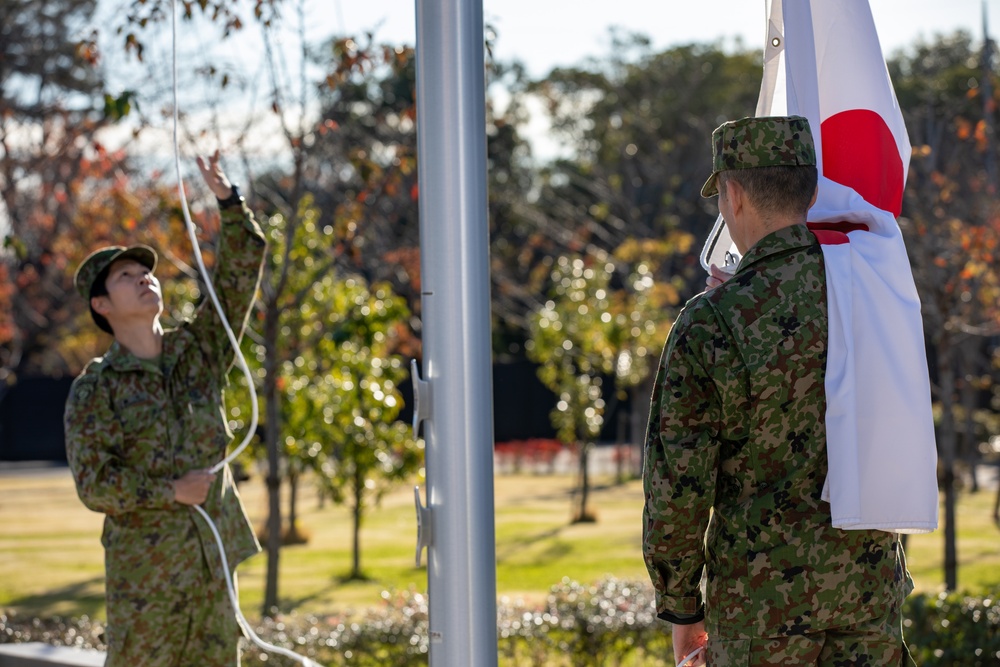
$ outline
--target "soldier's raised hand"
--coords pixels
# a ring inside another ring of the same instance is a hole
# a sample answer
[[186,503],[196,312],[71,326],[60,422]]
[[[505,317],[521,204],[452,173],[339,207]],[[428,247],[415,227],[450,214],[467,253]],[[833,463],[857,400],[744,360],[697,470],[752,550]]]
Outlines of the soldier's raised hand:
[[714,264],[711,264],[709,270],[709,274],[706,280],[706,289],[712,289],[722,284],[727,280],[732,277],[733,274],[728,272]]
[[225,173],[220,164],[220,153],[218,149],[209,159],[202,156],[197,156],[197,163],[203,178],[206,184],[212,191],[217,199],[224,200],[230,196],[231,192],[231,183]]

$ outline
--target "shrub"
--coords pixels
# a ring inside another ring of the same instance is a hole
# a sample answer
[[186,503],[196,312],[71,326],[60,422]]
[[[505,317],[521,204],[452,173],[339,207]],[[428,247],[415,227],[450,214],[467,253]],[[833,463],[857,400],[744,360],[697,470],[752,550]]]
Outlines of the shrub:
[[578,666],[665,665],[664,656],[673,656],[667,627],[655,619],[652,590],[648,584],[608,578],[588,588],[567,578],[552,588],[542,609],[529,609],[521,603],[498,605],[498,633],[501,664],[574,667]]
[[911,596],[904,611],[904,634],[915,662],[922,667],[932,667],[958,665],[965,667],[983,667],[1000,665],[1000,605],[997,593],[977,598],[960,594],[920,595]]
[[[521,601],[502,600],[498,607],[498,652],[500,665],[523,667],[613,667],[664,666],[672,664],[672,649],[667,625],[655,619],[652,590],[648,583],[608,578],[589,587],[567,579],[552,588],[543,606],[529,606]],[[259,622],[254,630],[265,640],[291,649],[329,667],[405,667],[428,664],[428,612],[426,595],[413,591],[383,594],[383,604],[357,616],[300,616],[293,614]],[[1000,665],[1000,606],[995,593],[981,597],[956,595],[912,595],[904,608],[905,635],[914,658],[920,667],[983,667]],[[103,625],[90,619],[20,618],[13,614],[0,614],[0,643],[38,642],[82,648],[105,649]],[[267,664],[292,667],[292,661],[279,656],[265,656],[254,645],[244,652],[244,665]]]

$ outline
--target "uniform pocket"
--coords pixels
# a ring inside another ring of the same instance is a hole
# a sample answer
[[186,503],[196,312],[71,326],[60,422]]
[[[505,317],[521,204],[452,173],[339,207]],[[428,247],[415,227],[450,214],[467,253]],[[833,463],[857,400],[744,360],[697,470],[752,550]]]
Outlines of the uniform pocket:
[[108,622],[106,627],[108,654],[104,667],[136,667],[130,663],[127,651],[128,641],[131,631],[130,616],[122,606],[122,601],[116,601],[109,600],[108,612]]
[[750,667],[750,659],[751,639],[714,639],[710,636],[708,640],[706,662],[709,667]]

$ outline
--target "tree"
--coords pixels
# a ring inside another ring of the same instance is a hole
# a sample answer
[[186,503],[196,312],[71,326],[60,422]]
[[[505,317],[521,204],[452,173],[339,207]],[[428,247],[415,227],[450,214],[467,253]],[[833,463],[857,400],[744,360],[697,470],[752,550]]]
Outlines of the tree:
[[[377,46],[370,37],[362,47],[353,37],[334,40],[327,46],[323,76],[315,87],[279,78],[279,69],[273,67],[270,94],[291,160],[291,173],[272,168],[254,180],[254,189],[270,209],[266,230],[272,249],[264,273],[258,322],[261,390],[265,414],[264,440],[268,463],[269,512],[267,534],[268,561],[263,614],[269,614],[277,604],[281,524],[280,492],[283,455],[296,455],[288,468],[293,474],[300,465],[315,465],[303,459],[313,448],[283,449],[283,443],[295,443],[284,422],[284,368],[301,360],[322,341],[332,306],[309,298],[312,291],[336,275],[360,275],[366,282],[384,278],[419,302],[419,283],[415,224],[406,225],[407,210],[415,210],[415,157],[397,135],[413,136],[412,98],[406,99],[408,69],[412,50]],[[288,103],[304,110],[294,123],[282,112]],[[316,101],[323,110],[318,118],[304,112]],[[270,40],[266,40],[267,57],[273,63],[278,57]],[[304,29],[300,33],[304,72],[307,58]],[[415,352],[412,335],[401,335],[410,352]]]
[[[554,136],[563,138],[572,155],[541,168],[539,207],[548,220],[556,255],[561,247],[573,252],[612,251],[628,239],[665,239],[680,232],[704,239],[717,212],[713,203],[700,197],[700,187],[711,170],[710,133],[724,120],[750,115],[754,112],[760,79],[760,52],[741,50],[730,54],[713,45],[685,45],[653,53],[645,37],[613,33],[610,56],[585,68],[557,69],[533,88],[544,99]],[[704,274],[691,252],[664,257],[655,276],[658,282],[686,281],[680,292],[683,300],[702,290]]]
[[[529,89],[543,100],[553,136],[562,139],[570,155],[539,167],[534,187],[538,194],[533,215],[538,221],[531,243],[522,243],[517,252],[535,292],[542,292],[555,256],[577,254],[606,256],[623,247],[632,266],[647,264],[662,313],[655,319],[658,330],[655,348],[663,344],[672,307],[704,289],[704,274],[691,247],[706,236],[717,211],[714,205],[700,197],[700,186],[711,169],[710,135],[713,129],[726,119],[753,114],[759,85],[760,53],[755,51],[724,52],[716,45],[686,45],[654,53],[645,37],[613,33],[611,55],[584,67],[555,70]],[[632,388],[634,410],[642,411],[639,385]],[[633,413],[633,441],[645,424]]]
[[348,579],[362,579],[360,533],[365,514],[372,503],[377,505],[386,491],[395,484],[410,477],[423,462],[423,447],[411,436],[410,427],[397,419],[403,401],[398,386],[409,376],[403,359],[392,352],[402,336],[408,336],[406,324],[409,314],[403,299],[394,295],[386,284],[376,285],[369,289],[361,279],[349,278],[333,283],[334,312],[326,323],[331,334],[320,341],[314,353],[321,359],[319,372],[310,371],[309,400],[306,419],[320,431],[315,444],[323,455],[319,468],[323,482],[334,499],[347,505],[352,515],[352,564]]
[[[554,225],[562,222],[547,218],[534,195],[538,187],[537,168],[532,159],[531,147],[523,136],[523,129],[530,120],[529,102],[533,96],[532,85],[521,65],[487,61],[487,121],[488,203],[491,246],[490,253],[493,347],[495,358],[500,360],[525,358],[524,345],[528,337],[530,316],[540,308],[553,257],[566,250],[563,233]],[[488,41],[493,33],[487,28]]]
[[[5,236],[0,258],[0,399],[19,374],[67,375],[77,373],[89,358],[102,352],[108,341],[91,326],[85,303],[74,293],[72,272],[86,254],[100,244],[143,242],[161,250],[160,274],[168,302],[190,307],[187,297],[195,294],[195,283],[186,279],[193,272],[183,259],[190,253],[182,230],[176,196],[171,185],[160,185],[157,173],[147,178],[135,166],[127,134],[123,145],[111,149],[101,135],[132,109],[133,94],[127,90],[116,97],[105,93],[97,31],[82,31],[92,22],[96,4],[91,0],[61,0],[54,2],[0,0],[0,226]],[[213,217],[194,211],[209,237],[213,232]]]
[[104,122],[95,103],[102,84],[95,68],[96,54],[92,42],[75,40],[73,34],[91,18],[96,3],[86,0],[50,3],[3,0],[0,4],[0,227],[4,232],[4,249],[0,258],[0,399],[21,371],[66,373],[66,364],[50,349],[56,333],[74,318],[73,293],[66,272],[73,243],[83,240],[74,226],[75,211],[102,175],[100,168],[111,161],[123,167],[123,155],[111,156],[95,143],[95,134]]
[[[959,414],[967,415],[963,444],[973,462],[978,454],[972,420],[980,395],[977,378],[983,376],[989,362],[983,337],[1000,334],[1000,274],[996,257],[1000,243],[1000,211],[995,202],[998,183],[990,165],[995,164],[997,147],[988,129],[995,120],[997,102],[995,73],[990,66],[984,70],[967,34],[957,33],[931,44],[918,44],[911,55],[900,55],[889,64],[914,151],[901,221],[917,287],[922,299],[925,330],[931,347],[933,391],[940,413],[937,425],[940,484],[944,493],[945,585],[951,591],[957,586],[956,465],[960,457]],[[989,99],[982,99],[982,91],[989,91]]]
[[[370,35],[334,39],[321,50],[317,62],[329,73],[319,91],[321,110],[318,128],[304,149],[308,156],[307,182],[327,220],[338,218],[346,223],[343,254],[338,269],[359,274],[372,283],[386,281],[405,299],[412,313],[420,315],[418,206],[419,196],[416,151],[416,57],[412,46],[380,44]],[[545,221],[523,195],[532,188],[534,172],[529,163],[530,150],[520,130],[529,121],[524,107],[529,84],[522,68],[490,60],[487,67],[490,95],[487,100],[487,149],[489,188],[489,221],[491,229],[491,280],[493,285],[495,338],[498,354],[521,353],[528,314],[537,307],[538,275],[531,275],[534,264],[524,262],[525,250]]]
[[269,245],[261,286],[260,309],[255,323],[256,339],[255,357],[261,365],[258,373],[264,418],[264,445],[267,461],[268,512],[266,532],[268,561],[262,615],[270,615],[278,604],[278,575],[282,529],[280,498],[282,459],[282,433],[286,431],[282,416],[288,379],[282,374],[287,365],[300,363],[305,351],[313,348],[324,334],[323,321],[328,315],[330,307],[314,301],[309,308],[304,303],[313,288],[333,275],[333,262],[327,249],[334,244],[332,227],[316,225],[320,213],[312,204],[311,198],[304,195],[298,199],[298,208],[290,218],[277,212],[266,219],[265,230]]
[[[301,472],[315,472],[325,492],[351,508],[354,525],[353,562],[349,578],[363,578],[360,562],[360,529],[370,501],[377,503],[393,482],[411,475],[422,460],[422,448],[410,436],[408,426],[396,420],[404,402],[397,387],[408,375],[402,360],[394,351],[409,344],[410,333],[407,324],[409,314],[404,301],[383,284],[370,288],[358,277],[338,278],[334,271],[324,270],[319,276],[308,269],[312,254],[330,232],[318,228],[319,214],[306,197],[299,227],[287,259],[294,267],[289,273],[286,293],[279,304],[277,324],[277,352],[267,348],[267,334],[245,346],[258,376],[274,388],[264,392],[265,414],[280,420],[282,466],[290,487],[287,529],[283,531],[279,512],[269,514],[268,543],[275,529],[288,541],[294,541],[299,534],[296,522],[296,481]],[[283,241],[287,221],[273,215],[265,228],[272,244],[270,262],[285,261]],[[244,400],[239,397],[230,403],[230,415],[236,427],[244,427]],[[276,367],[268,372],[268,359],[275,359]],[[274,603],[264,610],[268,614],[277,602],[277,589]]]
[[[277,210],[309,192],[319,213],[318,225],[333,229],[335,269],[360,276],[370,283],[388,282],[396,293],[405,297],[412,312],[419,312],[419,231],[417,223],[415,60],[412,47],[378,44],[370,33],[364,37],[342,37],[328,41],[309,59],[324,73],[313,89],[314,100],[303,95],[295,105],[303,109],[318,104],[319,114],[302,122],[302,127],[285,126],[286,140],[294,157],[293,173],[271,172],[257,179],[257,188]],[[289,104],[290,95],[274,93],[276,107],[282,109]]]
[[[666,313],[658,310],[650,299],[654,282],[648,265],[640,262],[631,272],[625,264],[624,284],[616,290],[613,281],[620,278],[610,257],[564,256],[558,259],[551,275],[550,298],[531,320],[531,337],[527,346],[529,358],[539,364],[538,377],[559,399],[550,416],[560,441],[577,447],[579,464],[578,504],[573,516],[574,523],[596,520],[588,508],[589,484],[589,454],[602,429],[607,405],[606,395],[616,402],[621,393],[639,384],[650,372],[649,360]],[[609,379],[614,384],[609,395],[603,386]]]
[[652,368],[672,326],[685,282],[679,275],[669,279],[656,279],[663,274],[662,264],[671,262],[675,256],[690,253],[695,239],[692,235],[684,232],[675,232],[662,239],[637,239],[626,241],[613,254],[619,267],[628,267],[629,275],[620,288],[614,291],[612,311],[614,316],[611,334],[612,343],[620,353],[615,365],[615,386],[617,399],[629,398],[633,407],[628,442],[642,453],[646,425],[644,407],[648,405],[649,389],[646,380],[652,376]]

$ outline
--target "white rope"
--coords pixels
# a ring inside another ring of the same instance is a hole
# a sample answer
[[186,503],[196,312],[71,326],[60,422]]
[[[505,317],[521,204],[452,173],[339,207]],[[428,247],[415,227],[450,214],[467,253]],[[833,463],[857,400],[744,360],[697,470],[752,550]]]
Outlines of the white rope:
[[[229,455],[210,469],[211,473],[216,474],[241,453],[248,445],[255,433],[259,418],[258,404],[252,375],[235,334],[232,329],[219,300],[203,260],[194,224],[191,218],[183,186],[178,133],[179,120],[178,105],[177,49],[177,0],[172,0],[172,68],[173,90],[173,145],[179,196],[185,223],[199,271],[209,295],[234,350],[237,362],[246,380],[251,402],[251,419],[243,440]],[[212,532],[218,547],[228,594],[239,625],[250,639],[263,650],[282,655],[300,663],[305,667],[320,667],[317,663],[288,649],[271,644],[261,639],[254,631],[242,613],[231,575],[225,550],[219,531],[210,517],[202,507],[196,505],[192,508],[202,517]]]
[[209,296],[218,314],[235,353],[237,363],[244,375],[251,398],[251,419],[242,442],[225,458],[209,470],[215,474],[238,456],[248,445],[256,431],[259,415],[258,406],[253,377],[240,347],[239,342],[230,325],[223,310],[204,263],[197,236],[196,230],[191,218],[184,190],[180,158],[178,131],[179,124],[177,66],[177,33],[176,0],[171,0],[173,29],[172,40],[173,112],[173,142],[178,191],[186,228],[191,242],[195,259]]
[[223,543],[220,535],[212,520],[202,507],[196,505],[192,508],[201,515],[211,530],[219,550],[224,572],[224,576],[229,596],[239,624],[250,639],[258,646],[267,651],[279,654],[301,663],[306,667],[320,667],[317,663],[288,649],[271,644],[261,639],[254,631],[241,612],[237,595],[233,584]]
[[704,647],[699,647],[685,657],[682,661],[678,663],[676,667],[686,667],[694,664],[694,660],[705,650]]

